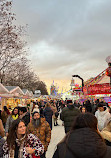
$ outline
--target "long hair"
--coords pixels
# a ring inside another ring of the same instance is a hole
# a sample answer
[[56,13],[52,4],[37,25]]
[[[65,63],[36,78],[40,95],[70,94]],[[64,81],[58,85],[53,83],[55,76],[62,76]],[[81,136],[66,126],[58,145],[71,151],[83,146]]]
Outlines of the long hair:
[[71,129],[66,135],[61,142],[58,143],[58,145],[62,143],[65,143],[63,157],[65,157],[66,153],[66,149],[68,148],[73,154],[76,158],[80,158],[79,157],[74,151],[71,151],[73,150],[69,148],[68,141],[71,134],[74,130],[82,128],[90,128],[97,133],[104,143],[104,140],[100,134],[97,129],[97,119],[93,114],[89,113],[82,113],[80,114],[76,117],[74,121]]
[[6,106],[3,107],[4,111],[8,112],[6,111],[8,110]]
[[15,147],[15,143],[17,136],[16,131],[17,133],[18,126],[20,122],[23,122],[25,125],[25,122],[24,121],[20,119],[15,119],[17,120],[14,120],[12,124],[10,130],[9,128],[9,133],[7,137],[7,143],[9,147],[9,149],[14,149]]
[[16,106],[13,110],[11,115],[14,115],[14,110],[19,108],[17,107]]
[[73,123],[71,130],[72,131],[76,129],[88,127],[96,131],[97,131],[97,119],[93,114],[89,113],[83,113],[85,114],[81,114],[77,116]]
[[76,117],[74,121],[71,129],[66,135],[62,141],[59,143],[64,142],[68,143],[68,140],[70,135],[74,130],[82,128],[90,128],[94,131],[100,136],[103,141],[104,141],[102,137],[98,131],[97,128],[97,119],[93,114],[89,113],[82,113],[80,114]]

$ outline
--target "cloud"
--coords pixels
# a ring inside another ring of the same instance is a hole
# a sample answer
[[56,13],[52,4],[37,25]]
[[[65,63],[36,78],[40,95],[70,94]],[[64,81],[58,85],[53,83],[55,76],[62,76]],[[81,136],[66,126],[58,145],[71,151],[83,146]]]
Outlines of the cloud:
[[111,15],[111,0],[79,0],[69,0],[71,1],[65,0],[49,0],[45,1],[41,0],[32,0],[34,1],[27,0],[21,1],[23,0],[17,0],[13,2],[13,9],[17,16],[17,23],[22,24],[28,24],[28,32],[29,36],[27,37],[28,43],[30,47],[30,57],[29,57],[32,61],[33,67],[35,71],[40,75],[40,78],[47,79],[66,79],[66,80],[72,76],[72,74],[78,74],[86,79],[91,78],[89,77],[95,76],[106,68],[107,64],[105,60],[107,56],[111,55],[111,49],[110,45],[111,37],[111,23],[110,19]]

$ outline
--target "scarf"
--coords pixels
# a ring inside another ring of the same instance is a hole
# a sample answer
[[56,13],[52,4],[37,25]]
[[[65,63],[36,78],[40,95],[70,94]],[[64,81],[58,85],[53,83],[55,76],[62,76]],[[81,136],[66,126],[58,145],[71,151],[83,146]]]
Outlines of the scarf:
[[18,119],[18,114],[16,115],[12,115],[12,117],[14,120]]
[[[25,141],[26,135],[23,135],[25,136],[20,139],[17,139],[16,137],[16,142],[19,147],[19,149],[18,158],[23,158],[23,149]],[[9,158],[14,158],[14,155],[15,153],[13,149],[10,149],[9,154]]]

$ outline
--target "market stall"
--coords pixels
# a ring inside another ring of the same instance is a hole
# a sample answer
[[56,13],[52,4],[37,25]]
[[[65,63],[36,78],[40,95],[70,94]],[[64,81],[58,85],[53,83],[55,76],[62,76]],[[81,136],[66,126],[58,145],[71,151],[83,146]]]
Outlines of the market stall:
[[9,91],[12,96],[13,97],[7,98],[6,99],[7,107],[9,108],[13,108],[12,109],[20,104],[22,104],[22,99],[24,95],[24,94],[20,87],[18,86],[5,86],[5,88]]

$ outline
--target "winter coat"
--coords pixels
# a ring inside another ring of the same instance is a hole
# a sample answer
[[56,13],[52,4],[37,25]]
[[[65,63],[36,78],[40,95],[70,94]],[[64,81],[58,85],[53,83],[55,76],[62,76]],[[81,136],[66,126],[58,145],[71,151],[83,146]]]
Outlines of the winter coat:
[[26,126],[29,124],[30,120],[30,113],[28,112],[24,113],[22,114],[24,115],[20,116],[21,119],[24,120]]
[[53,112],[51,108],[50,107],[46,107],[44,111],[44,115],[46,120],[49,124],[52,131],[52,118]]
[[107,111],[109,110],[102,111],[102,112],[98,110],[99,111],[96,111],[95,115],[98,121],[98,128],[101,132],[103,128],[105,128],[111,118],[111,114]]
[[0,137],[4,137],[5,136],[5,132],[2,121],[0,118]]
[[7,119],[5,128],[5,132],[8,133],[13,121],[15,120],[11,117],[13,116],[11,114]]
[[108,144],[110,144],[111,147],[111,120],[108,124],[101,132],[102,137],[106,140]]
[[49,124],[45,119],[46,118],[41,118],[41,124],[38,128],[34,127],[33,123],[31,122],[28,124],[27,129],[27,133],[31,133],[35,135],[39,138],[41,142],[44,146],[44,150],[47,151],[48,146],[50,142],[51,136],[51,130]]
[[90,112],[91,114],[92,110],[92,106],[89,102],[89,104],[85,104],[85,105],[87,112]]
[[70,135],[67,143],[63,142],[58,145],[56,150],[53,156],[53,158],[110,158],[111,156],[111,147],[106,146],[106,145],[100,136],[93,130],[89,128],[81,128],[73,131]]
[[[30,147],[35,149],[35,156],[38,156],[43,154],[44,152],[44,148],[40,141],[36,136],[32,134],[28,134],[27,137],[26,142],[27,140],[27,144],[24,139],[24,141],[20,141],[23,143],[18,143],[20,142],[17,138],[16,141],[17,145],[20,146],[19,151],[19,153],[22,149],[22,154],[20,154],[20,158],[32,158],[32,155],[27,153],[26,151],[26,147]],[[9,148],[7,144],[7,142],[5,142],[5,144],[3,146],[3,152],[4,150],[3,158],[14,158],[14,151],[13,149],[9,150]]]
[[60,118],[63,122],[64,120],[65,133],[69,132],[69,130],[70,130],[75,117],[80,114],[80,110],[72,105],[68,105],[67,107],[63,108],[63,109],[60,115]]

